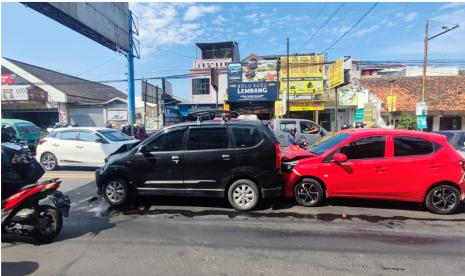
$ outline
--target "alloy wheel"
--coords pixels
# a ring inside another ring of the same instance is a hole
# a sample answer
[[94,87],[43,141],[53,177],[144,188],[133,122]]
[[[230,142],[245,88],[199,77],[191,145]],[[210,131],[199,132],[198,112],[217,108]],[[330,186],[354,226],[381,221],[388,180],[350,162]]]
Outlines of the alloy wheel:
[[453,190],[449,189],[451,188],[444,187],[434,191],[432,197],[432,204],[438,209],[444,211],[448,211],[455,207],[457,201],[457,197]]
[[312,204],[318,201],[319,197],[319,192],[315,184],[311,183],[305,183],[305,182],[300,184],[297,190],[297,196],[305,203]]
[[114,204],[119,204],[123,201],[124,201],[126,196],[126,192],[125,188],[121,182],[114,180],[108,183],[105,188],[105,194],[108,199],[109,200]]
[[236,203],[238,205],[241,207],[245,208],[252,204],[254,200],[256,195],[254,193],[253,189],[249,186],[245,184],[241,184],[236,187],[233,192],[233,199]]
[[53,170],[56,166],[56,161],[53,155],[52,155],[48,153],[46,154],[44,154],[42,158],[42,162],[41,162],[43,166],[46,170]]

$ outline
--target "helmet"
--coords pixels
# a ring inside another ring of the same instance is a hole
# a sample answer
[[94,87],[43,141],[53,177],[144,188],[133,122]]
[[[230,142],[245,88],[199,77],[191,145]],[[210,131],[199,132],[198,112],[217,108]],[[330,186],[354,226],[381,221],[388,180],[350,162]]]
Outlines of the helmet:
[[362,122],[356,122],[355,127],[356,128],[364,128],[364,123]]

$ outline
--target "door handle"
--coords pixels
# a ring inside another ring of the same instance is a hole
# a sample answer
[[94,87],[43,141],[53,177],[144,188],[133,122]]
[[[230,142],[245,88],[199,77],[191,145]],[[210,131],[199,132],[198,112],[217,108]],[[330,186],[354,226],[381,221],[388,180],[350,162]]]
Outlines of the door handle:
[[222,159],[225,160],[230,160],[230,155],[222,155]]
[[376,166],[374,170],[376,172],[384,172],[388,170],[388,168],[381,166]]
[[76,148],[82,149],[83,147],[84,146],[77,145]]
[[174,163],[177,164],[178,164],[179,160],[179,156],[172,156],[171,158]]
[[431,164],[427,167],[432,169],[441,167],[441,165],[437,164]]
[[55,143],[51,144],[56,147],[60,145],[56,143]]

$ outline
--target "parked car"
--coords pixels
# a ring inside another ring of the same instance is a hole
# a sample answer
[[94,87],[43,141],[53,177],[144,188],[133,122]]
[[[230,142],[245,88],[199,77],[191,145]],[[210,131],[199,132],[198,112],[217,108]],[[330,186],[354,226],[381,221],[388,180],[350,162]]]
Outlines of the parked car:
[[14,130],[14,134],[16,138],[23,139],[27,144],[30,149],[34,151],[41,136],[41,129],[33,123],[28,121],[17,119],[1,119],[2,127],[10,126]]
[[276,136],[281,146],[285,147],[289,146],[288,136],[291,129],[296,128],[296,136],[298,139],[305,138],[309,144],[314,142],[324,136],[328,134],[328,131],[319,125],[314,122],[310,120],[285,118],[286,119],[275,119],[271,121],[270,125]]
[[277,141],[270,129],[259,121],[243,120],[216,121],[210,120],[202,122],[187,122],[168,127],[156,133],[131,150],[111,155],[104,167],[96,171],[96,182],[99,194],[103,194],[104,199],[111,205],[123,205],[133,194],[148,195],[204,196],[208,197],[227,198],[230,204],[237,210],[244,211],[253,209],[262,198],[272,198],[282,195],[282,178],[280,174],[280,149]]
[[465,158],[465,131],[463,130],[450,130],[448,131],[435,131],[435,133],[441,134],[446,136],[449,143],[458,151],[461,156]]
[[324,137],[312,145],[305,151],[294,152],[284,158],[282,167],[285,184],[284,195],[288,197],[293,197],[300,204],[306,206],[315,206],[321,203],[325,198],[340,197],[365,198],[408,201],[424,203],[431,212],[442,214],[447,214],[455,212],[465,197],[465,165],[463,159],[448,143],[443,135],[421,132],[402,130],[374,129],[350,129],[337,132]]
[[46,170],[53,170],[60,166],[92,166],[99,167],[104,165],[106,157],[120,148],[125,145],[137,143],[140,142],[118,131],[112,129],[93,127],[74,127],[72,128],[61,128],[53,130],[47,137],[40,139],[37,148],[36,158]]

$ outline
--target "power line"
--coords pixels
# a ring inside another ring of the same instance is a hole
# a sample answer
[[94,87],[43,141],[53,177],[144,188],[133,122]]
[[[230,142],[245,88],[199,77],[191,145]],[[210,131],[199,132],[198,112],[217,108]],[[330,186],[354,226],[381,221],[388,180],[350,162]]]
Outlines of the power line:
[[337,39],[329,46],[321,52],[325,52],[330,49],[335,45],[341,40],[351,31],[367,16],[379,3],[377,2],[363,15],[357,21],[354,25]]
[[308,40],[311,41],[321,30],[339,11],[341,9],[344,7],[345,3],[342,3],[325,21],[320,25],[316,32],[314,32]]

